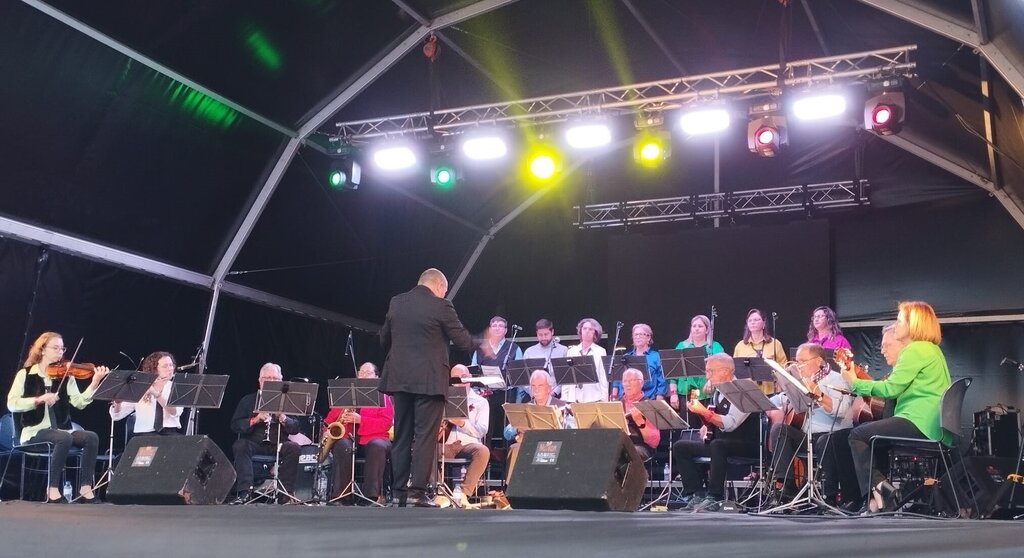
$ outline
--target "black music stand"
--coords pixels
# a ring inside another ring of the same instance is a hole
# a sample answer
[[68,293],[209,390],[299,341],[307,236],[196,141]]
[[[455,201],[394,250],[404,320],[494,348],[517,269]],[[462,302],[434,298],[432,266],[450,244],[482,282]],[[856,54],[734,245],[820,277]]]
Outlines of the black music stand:
[[507,386],[505,378],[501,372],[501,368],[497,366],[481,365],[472,365],[466,367],[470,372],[470,377],[464,378],[450,377],[450,385],[456,385],[466,383],[478,385],[491,389],[498,390],[506,389]]
[[633,403],[634,407],[639,410],[646,420],[652,422],[658,430],[669,432],[669,449],[668,456],[669,476],[665,483],[661,494],[653,500],[641,508],[641,511],[648,509],[664,499],[667,505],[671,496],[672,486],[672,477],[673,453],[671,449],[673,443],[672,436],[677,430],[684,430],[690,428],[689,424],[664,400],[644,400]]
[[[383,406],[382,394],[378,391],[379,379],[373,378],[348,378],[344,379],[332,379],[328,381],[329,407],[366,408],[379,408]],[[349,484],[340,491],[339,495],[329,500],[328,504],[349,496],[354,496],[374,506],[384,507],[381,503],[366,497],[355,482],[355,474],[356,452],[358,443],[357,424],[352,422],[352,435],[353,443],[350,457],[351,461]]]
[[[157,379],[157,374],[133,370],[112,370],[102,381],[93,396],[93,400],[113,401],[138,403]],[[94,489],[109,485],[112,479],[113,469],[114,419],[111,417],[107,457],[107,468],[96,483]],[[82,496],[78,496],[73,501],[78,500]]]
[[177,406],[195,408],[220,408],[230,376],[226,375],[202,374],[175,374],[172,383],[171,393],[168,398],[168,406]]
[[705,373],[705,366],[706,352],[704,348],[685,348],[683,349],[669,349],[659,351],[663,369],[666,380],[676,380],[687,377],[698,376],[704,377]]
[[[779,409],[776,405],[770,401],[753,379],[747,378],[737,378],[731,382],[727,382],[715,386],[717,390],[742,412],[750,414],[762,413],[769,410]],[[759,455],[758,468],[758,479],[762,482],[766,482],[764,471],[764,421],[757,417],[759,429],[758,440]],[[741,503],[749,502],[753,497],[758,496],[758,507],[760,511],[762,490],[753,490]],[[755,359],[762,361],[762,365],[770,370],[772,369],[763,363],[763,359]]]
[[[315,404],[319,385],[314,383],[300,382],[265,381],[258,392],[255,413],[268,413],[275,416],[280,414],[302,416],[308,415]],[[275,480],[273,490],[262,495],[277,500],[280,495],[286,496],[293,502],[302,503],[299,499],[286,491],[278,476]],[[275,451],[275,469],[279,469],[281,440],[281,422],[277,421],[277,443]]]
[[527,358],[523,359],[509,361],[506,367],[506,374],[508,378],[508,386],[522,388],[529,387],[530,383],[530,376],[533,371],[540,369],[548,371],[547,364],[547,359],[541,358]]
[[772,367],[766,363],[764,358],[760,357],[733,357],[735,368],[735,378],[740,379],[750,379],[756,382],[774,381],[774,371]]
[[571,357],[551,358],[551,363],[554,374],[555,380],[558,385],[579,384],[595,384],[599,383],[595,362],[593,356],[583,356],[579,357]]
[[[468,419],[468,397],[467,388],[459,381],[459,385],[449,386],[445,399],[445,406],[442,425],[450,418],[459,418]],[[447,485],[444,476],[444,447],[447,436],[447,428],[443,428],[439,434],[436,453],[437,457],[436,462],[438,466],[435,490],[435,494],[447,497],[457,508],[463,504],[455,498],[453,489]],[[459,377],[452,380],[461,380]]]
[[612,362],[609,378],[610,385],[616,382],[621,383],[623,372],[630,367],[639,370],[643,375],[645,383],[650,381],[651,377],[647,362],[646,356],[640,355],[618,355],[608,359]]

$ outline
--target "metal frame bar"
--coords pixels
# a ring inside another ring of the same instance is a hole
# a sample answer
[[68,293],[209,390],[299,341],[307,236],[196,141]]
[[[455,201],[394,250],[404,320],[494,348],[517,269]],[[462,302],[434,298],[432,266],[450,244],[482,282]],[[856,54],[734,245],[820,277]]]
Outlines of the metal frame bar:
[[[130,252],[73,236],[48,230],[38,226],[0,216],[0,237],[10,238],[30,244],[48,246],[59,252],[166,279],[179,283],[216,292],[218,285],[211,276],[135,254]],[[369,332],[375,332],[379,325],[335,312],[231,282],[223,282],[219,284],[220,292],[236,298],[291,312],[303,316],[340,324]],[[212,319],[208,318],[207,328],[211,327]],[[211,302],[216,306],[217,296]],[[209,341],[208,335],[204,335],[204,340]]]
[[[939,324],[952,324],[956,325],[963,324],[992,323],[1017,322],[1024,322],[1024,314],[995,314],[986,316],[969,316],[938,318]],[[887,320],[867,320],[840,322],[840,327],[845,328],[883,327],[892,323],[893,319]]]
[[[1024,73],[1011,62],[997,45],[982,39],[981,34],[964,22],[951,19],[927,9],[927,4],[914,0],[858,0],[863,3],[956,41],[972,47],[982,54],[1014,89],[1019,96],[1024,97]],[[987,6],[981,5],[976,8],[984,11],[982,15],[987,16]],[[982,32],[986,31],[983,27]]]
[[702,219],[731,218],[736,216],[810,211],[859,207],[871,204],[868,196],[869,184],[862,180],[791,186],[720,193],[696,194],[678,197],[574,206],[578,216],[573,224],[582,229],[601,228],[656,223],[687,221]]
[[783,71],[778,64],[607,88],[524,99],[514,101],[461,107],[439,111],[414,113],[336,123],[337,135],[351,141],[398,134],[419,133],[502,122],[519,122],[542,123],[563,121],[574,115],[598,112],[630,112],[639,107],[649,110],[664,110],[678,107],[686,102],[728,94],[770,93],[778,89],[780,76],[787,86],[804,85],[841,79],[865,78],[885,72],[911,72],[917,65],[909,59],[916,45],[789,62]]
[[297,132],[264,116],[161,64],[151,58],[61,11],[46,3],[39,0],[21,0],[26,4],[122,54],[221,103],[242,114],[286,136],[296,137]]

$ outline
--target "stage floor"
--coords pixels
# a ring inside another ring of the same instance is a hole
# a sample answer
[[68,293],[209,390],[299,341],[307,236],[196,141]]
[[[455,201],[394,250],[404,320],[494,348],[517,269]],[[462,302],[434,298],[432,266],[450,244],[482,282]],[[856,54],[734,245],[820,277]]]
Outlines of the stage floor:
[[1024,522],[895,518],[758,517],[738,514],[670,512],[607,513],[533,510],[382,509],[286,506],[176,506],[52,505],[22,502],[0,503],[0,556],[25,557],[67,556],[70,551],[81,557],[158,556],[231,558],[322,556],[394,557],[471,556],[532,558],[540,555],[575,556],[687,556],[697,554],[728,556],[862,556],[866,557],[955,556],[1024,556]]

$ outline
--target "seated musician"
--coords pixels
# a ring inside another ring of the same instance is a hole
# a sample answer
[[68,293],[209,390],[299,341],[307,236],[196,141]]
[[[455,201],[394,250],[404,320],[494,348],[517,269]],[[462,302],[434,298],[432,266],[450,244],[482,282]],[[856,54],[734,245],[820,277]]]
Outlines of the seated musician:
[[48,376],[48,368],[61,361],[65,353],[65,346],[61,335],[54,332],[44,332],[32,343],[22,369],[17,372],[7,398],[7,409],[13,413],[16,429],[20,429],[19,444],[53,443],[49,469],[46,503],[68,503],[62,496],[60,488],[68,453],[72,446],[82,448],[79,494],[81,503],[100,503],[93,491],[95,464],[98,447],[97,433],[83,430],[73,431],[69,408],[83,409],[91,402],[97,388],[109,371],[107,367],[95,366],[90,384],[81,392],[76,379],[65,375],[59,378]]
[[[296,434],[299,430],[299,421],[284,414],[274,416],[265,412],[256,412],[258,393],[254,392],[242,397],[237,406],[231,421],[230,428],[240,436],[233,444],[233,462],[236,473],[235,497],[231,504],[242,504],[250,500],[254,476],[252,458],[254,454],[275,456],[280,442],[280,458],[277,469],[277,475],[287,493],[294,494],[300,451],[300,445],[287,439],[279,440],[279,432],[286,434]],[[261,367],[259,375],[259,385],[261,391],[266,381],[282,381],[281,367],[273,363],[266,363]],[[280,495],[277,502],[282,503],[287,501],[287,496]]]
[[642,460],[646,461],[652,457],[660,441],[660,432],[652,422],[647,421],[641,412],[633,404],[648,399],[643,389],[645,380],[642,371],[632,368],[627,368],[623,373],[622,381],[623,393],[620,400],[623,404],[629,436]]
[[[351,455],[353,444],[350,436],[354,425],[358,439],[358,443],[365,460],[364,468],[363,495],[370,500],[382,503],[382,485],[387,456],[391,449],[389,431],[393,426],[394,410],[389,397],[381,394],[382,407],[362,408],[357,410],[341,408],[331,408],[325,419],[325,423],[330,425],[339,421],[343,426],[343,433],[341,438],[335,442],[331,449],[333,460],[331,474],[333,493],[329,503],[334,504],[350,503],[338,498],[346,490],[352,477],[352,462]],[[363,379],[377,379],[377,368],[372,362],[366,362],[357,369],[357,377]]]
[[[572,428],[574,424],[573,418],[569,413],[567,403],[553,396],[553,379],[545,369],[539,369],[532,372],[530,378],[530,390],[532,394],[527,403],[543,406],[552,406],[559,410],[563,428]],[[510,424],[505,427],[503,434],[506,441],[513,442],[508,448],[506,483],[510,479],[515,463],[524,431],[516,428]]]
[[109,412],[113,420],[122,420],[134,412],[135,416],[133,431],[134,435],[181,435],[180,417],[184,408],[168,406],[167,401],[170,395],[173,375],[177,365],[172,354],[165,352],[154,352],[146,357],[140,365],[143,372],[156,374],[158,378],[138,403],[112,401]]
[[[468,498],[475,495],[480,480],[490,459],[490,451],[484,443],[489,427],[490,410],[488,401],[476,393],[468,384],[464,384],[467,391],[467,400],[468,416],[464,418],[445,418],[446,422],[452,427],[444,438],[443,454],[446,459],[461,458],[470,460],[465,477],[461,485],[462,501],[456,504],[464,508],[468,503]],[[450,373],[453,378],[468,378],[471,374],[466,365],[455,365]]]
[[[849,450],[848,437],[854,422],[850,412],[854,397],[840,393],[835,388],[849,390],[849,385],[837,371],[830,370],[825,348],[813,343],[804,343],[797,349],[796,364],[799,375],[812,396],[819,398],[808,418],[801,415],[798,427],[781,420],[772,426],[769,437],[772,454],[771,468],[778,488],[789,494],[794,493],[792,460],[795,454],[805,446],[805,434],[812,434],[816,467],[822,467],[824,495],[828,504],[860,507],[859,490]],[[772,402],[789,415],[793,410],[785,393],[772,397]],[[844,498],[843,502],[837,501],[841,485]]]
[[[728,456],[739,456],[756,458],[759,454],[759,427],[757,414],[748,420],[749,413],[743,413],[718,391],[714,386],[735,380],[735,366],[732,358],[725,353],[707,356],[705,374],[713,390],[708,407],[696,400],[687,403],[687,409],[701,418],[704,423],[698,440],[681,440],[675,443],[672,448],[675,465],[682,478],[687,510],[717,511],[720,502],[724,499]],[[698,464],[693,461],[697,457],[710,457],[711,463],[705,492],[700,491],[705,479]]]
[[[893,332],[895,338],[908,343],[897,356],[891,373],[883,380],[858,379],[853,369],[841,365],[843,377],[850,383],[853,393],[896,400],[894,416],[859,425],[851,432],[849,440],[862,496],[867,502],[864,512],[891,511],[894,505],[895,489],[871,458],[870,439],[877,435],[914,438],[927,438],[951,446],[954,440],[940,426],[940,399],[952,382],[948,366],[940,346],[941,330],[937,317],[931,306],[921,300],[899,303],[897,320]],[[883,455],[875,455],[876,460]]]

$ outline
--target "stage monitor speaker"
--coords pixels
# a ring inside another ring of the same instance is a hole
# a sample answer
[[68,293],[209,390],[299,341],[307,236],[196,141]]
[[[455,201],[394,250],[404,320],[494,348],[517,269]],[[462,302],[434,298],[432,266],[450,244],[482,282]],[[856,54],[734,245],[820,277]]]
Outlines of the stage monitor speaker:
[[634,446],[623,431],[612,429],[569,429],[565,430],[530,430],[525,433],[506,495],[512,507],[516,509],[562,509],[588,511],[634,511],[639,507],[648,479],[647,471]]
[[977,518],[1002,518],[1019,514],[1024,510],[1024,484],[1012,481],[1011,477],[1016,471],[1014,464],[1016,459],[986,456],[966,457],[960,462],[953,465],[951,477],[957,479],[955,486],[963,508],[975,508],[970,500],[972,493],[977,502],[977,508],[971,515]]
[[131,439],[116,468],[107,491],[107,501],[117,504],[222,504],[234,484],[236,475],[233,466],[217,445],[206,436],[138,436]]

